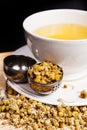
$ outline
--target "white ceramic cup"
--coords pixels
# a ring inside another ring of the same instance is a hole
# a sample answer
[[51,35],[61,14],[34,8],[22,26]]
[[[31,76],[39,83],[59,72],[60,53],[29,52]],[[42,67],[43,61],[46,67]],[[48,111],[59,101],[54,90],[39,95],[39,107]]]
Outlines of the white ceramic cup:
[[65,81],[67,79],[69,80],[78,78],[87,73],[87,39],[77,40],[61,40],[46,38],[39,36],[33,33],[33,32],[35,29],[48,24],[63,23],[73,23],[78,24],[87,25],[87,11],[72,9],[54,9],[52,10],[47,10],[39,12],[38,12],[27,17],[23,22],[24,33],[26,41],[32,52],[37,59],[41,61],[45,60],[49,60],[56,64],[60,65],[63,69],[64,73],[64,77]]

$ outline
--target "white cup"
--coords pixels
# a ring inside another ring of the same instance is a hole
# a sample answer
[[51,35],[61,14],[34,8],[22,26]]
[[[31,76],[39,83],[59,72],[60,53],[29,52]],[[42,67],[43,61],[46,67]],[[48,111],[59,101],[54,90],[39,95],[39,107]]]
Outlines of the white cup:
[[41,61],[45,60],[49,60],[56,64],[60,65],[63,69],[64,73],[64,77],[65,81],[67,79],[69,80],[78,78],[87,73],[87,39],[75,40],[62,40],[46,38],[35,34],[33,32],[35,29],[45,25],[51,24],[62,23],[73,23],[78,24],[87,25],[87,11],[72,9],[52,9],[54,10],[49,10],[38,12],[29,16],[23,21],[23,25],[25,37],[26,41],[32,52],[37,59]]

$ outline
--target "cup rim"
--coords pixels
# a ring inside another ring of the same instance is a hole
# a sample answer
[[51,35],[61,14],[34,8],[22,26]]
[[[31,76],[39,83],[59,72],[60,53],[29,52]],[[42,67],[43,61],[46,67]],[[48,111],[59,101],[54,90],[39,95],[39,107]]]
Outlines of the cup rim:
[[35,36],[33,37],[38,38],[42,40],[50,41],[50,40],[54,42],[60,41],[58,42],[62,41],[62,42],[66,41],[67,42],[63,44],[65,44],[71,42],[73,42],[74,43],[75,41],[75,45],[77,42],[77,45],[79,41],[80,43],[78,44],[81,44],[80,40],[81,41],[85,42],[87,39],[87,38],[83,39],[74,39],[76,40],[68,39],[70,40],[64,39],[54,39],[41,36],[34,33],[31,32],[33,31],[28,31],[26,27],[27,20],[30,18],[36,16],[34,15],[38,15],[42,13],[42,14],[46,12],[53,12],[57,11],[60,12],[58,11],[65,12],[65,11],[69,12],[67,11],[72,12],[82,13],[87,15],[87,11],[86,10],[76,9],[72,9],[68,8],[67,10],[67,8],[63,9],[64,8],[59,9],[55,8],[57,9],[51,9],[39,11],[32,14],[28,16],[23,20],[22,24],[24,31],[32,36]]

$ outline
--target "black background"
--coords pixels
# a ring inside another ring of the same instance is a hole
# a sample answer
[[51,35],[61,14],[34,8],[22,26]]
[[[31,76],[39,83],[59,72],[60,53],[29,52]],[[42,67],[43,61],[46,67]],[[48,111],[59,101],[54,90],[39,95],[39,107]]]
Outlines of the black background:
[[63,8],[61,9],[66,8],[87,10],[87,0],[0,0],[0,52],[11,51],[13,51],[22,46],[26,44],[25,37],[24,39],[24,34],[22,24],[24,19],[28,16],[36,12],[41,11],[48,9]]

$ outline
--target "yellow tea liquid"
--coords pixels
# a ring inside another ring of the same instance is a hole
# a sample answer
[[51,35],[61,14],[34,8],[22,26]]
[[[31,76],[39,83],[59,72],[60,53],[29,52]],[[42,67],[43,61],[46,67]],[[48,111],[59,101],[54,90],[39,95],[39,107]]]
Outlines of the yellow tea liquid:
[[56,39],[67,40],[74,40],[83,39],[87,39],[87,26],[82,25],[78,24],[53,24],[49,25],[43,26],[39,28],[38,27],[35,31],[34,29],[34,33],[44,37]]

